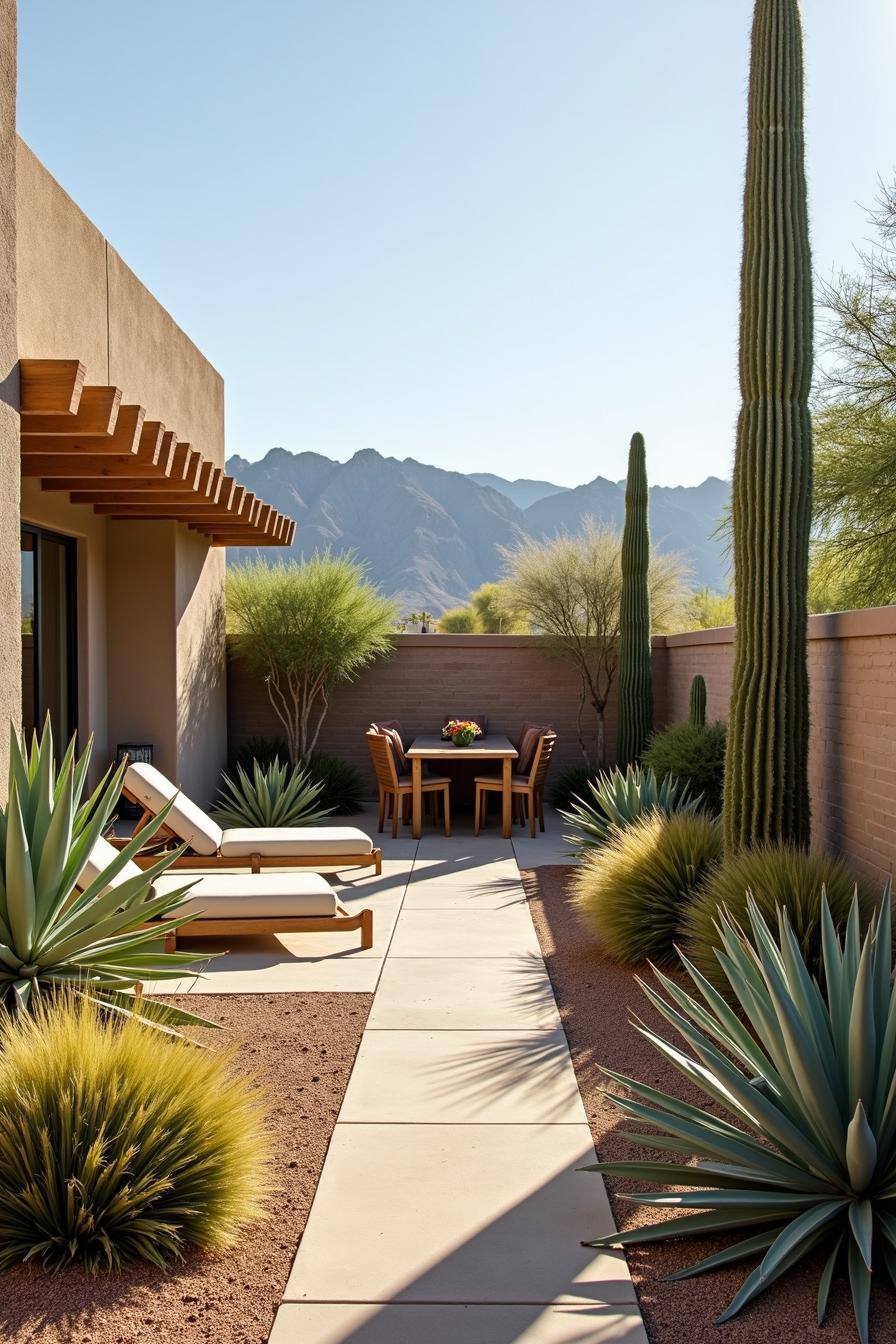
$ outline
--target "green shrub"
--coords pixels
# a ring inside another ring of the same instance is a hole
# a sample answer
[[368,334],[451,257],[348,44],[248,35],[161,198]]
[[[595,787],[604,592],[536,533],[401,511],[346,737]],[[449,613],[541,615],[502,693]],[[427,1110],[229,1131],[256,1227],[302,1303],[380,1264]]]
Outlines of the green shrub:
[[643,770],[637,766],[629,765],[624,774],[618,769],[599,775],[596,781],[588,779],[587,786],[594,802],[588,803],[577,797],[568,811],[561,809],[561,815],[574,828],[573,833],[564,837],[576,851],[598,847],[606,843],[615,830],[624,829],[647,812],[655,810],[667,815],[677,812],[693,813],[701,806],[701,797],[690,798],[688,786],[681,787],[678,781],[668,778],[658,781],[652,770]]
[[657,973],[664,996],[643,985],[649,1000],[682,1039],[673,1045],[643,1025],[636,1028],[689,1083],[710,1098],[710,1112],[626,1076],[606,1071],[627,1093],[612,1100],[639,1132],[625,1135],[640,1145],[681,1155],[681,1161],[604,1162],[589,1168],[603,1174],[669,1188],[622,1194],[622,1199],[684,1215],[621,1233],[617,1231],[587,1244],[628,1246],[692,1234],[734,1234],[741,1239],[672,1276],[679,1280],[750,1258],[758,1261],[716,1324],[722,1324],[810,1253],[823,1265],[817,1301],[817,1322],[823,1321],[836,1272],[848,1274],[860,1341],[868,1344],[871,1285],[887,1278],[896,1286],[896,1086],[896,996],[890,983],[893,958],[889,888],[875,922],[861,941],[859,900],[852,906],[844,935],[838,935],[826,901],[820,905],[825,990],[813,980],[785,911],[778,915],[776,940],[754,901],[748,904],[749,939],[729,920],[723,919],[724,964],[730,987],[747,1026],[686,962],[698,993],[687,993],[676,981]]
[[624,830],[617,831],[603,847],[588,851],[573,880],[574,900],[583,921],[612,959],[633,965],[647,959],[664,963],[671,958],[680,935],[683,912],[694,891],[721,855],[721,835],[717,822],[703,813],[677,813],[668,817],[652,811]]
[[548,799],[551,806],[560,811],[567,811],[583,797],[587,796],[589,784],[596,781],[600,772],[593,767],[582,765],[576,765],[563,770],[553,781],[548,790]]
[[61,996],[32,1015],[4,1019],[0,1035],[0,1269],[33,1258],[52,1270],[77,1261],[92,1273],[142,1258],[161,1266],[189,1243],[214,1249],[234,1244],[242,1227],[260,1216],[269,1185],[268,1148],[258,1087],[234,1073],[229,1055],[144,1030],[133,1017],[122,1022],[104,1019],[90,999]]
[[702,793],[705,807],[716,816],[721,810],[725,755],[726,727],[722,721],[710,725],[674,724],[655,734],[642,757],[642,765],[654,770],[658,778],[669,775],[690,787],[693,794]]
[[748,895],[752,896],[766,921],[775,921],[777,908],[785,908],[802,955],[813,975],[819,974],[822,965],[821,924],[822,894],[824,890],[835,926],[844,926],[857,891],[863,931],[873,916],[877,902],[873,885],[857,876],[844,861],[816,850],[808,851],[784,844],[763,846],[729,855],[711,872],[691,903],[684,921],[686,955],[719,991],[727,992],[729,983],[714,951],[721,944],[716,925],[723,907],[742,928],[747,928]]
[[247,739],[237,750],[232,762],[232,769],[234,773],[239,765],[250,774],[255,761],[264,769],[278,761],[285,762],[289,761],[288,748],[285,738],[276,736],[254,736]]
[[251,776],[239,765],[235,779],[223,774],[217,802],[211,814],[221,827],[294,827],[311,825],[328,815],[329,809],[319,805],[321,786],[313,780],[308,770],[277,761],[264,769],[255,761]]
[[335,815],[354,815],[364,810],[368,790],[361,772],[351,763],[343,759],[313,751],[308,760],[307,764],[310,775],[321,788],[319,803]]
[[[93,740],[76,760],[74,737],[57,767],[49,717],[39,738],[34,732],[30,744],[11,733],[7,806],[0,812],[0,1002],[13,1012],[30,1007],[40,996],[76,982],[118,1013],[138,1010],[133,991],[137,982],[179,978],[196,957],[189,953],[166,952],[160,927],[146,922],[170,916],[169,928],[176,929],[196,916],[176,916],[175,910],[192,884],[189,876],[167,896],[152,896],[152,884],[182,851],[172,850],[140,874],[114,883],[136,852],[163,826],[171,805],[165,807],[80,890],[78,885],[89,859],[111,820],[120,795],[125,763],[103,777],[91,795],[85,794]],[[196,1018],[158,1004],[152,1010],[153,1021],[164,1017],[169,1027]]]

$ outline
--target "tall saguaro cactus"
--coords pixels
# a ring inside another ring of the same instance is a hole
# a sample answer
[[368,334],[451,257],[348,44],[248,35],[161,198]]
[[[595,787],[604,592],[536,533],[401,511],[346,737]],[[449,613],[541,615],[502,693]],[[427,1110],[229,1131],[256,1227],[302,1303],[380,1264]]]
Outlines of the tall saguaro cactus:
[[625,521],[621,551],[622,581],[620,625],[617,742],[617,763],[623,767],[639,758],[647,743],[652,723],[652,700],[649,591],[648,580],[649,560],[648,493],[644,439],[640,433],[634,433],[630,446],[625,501]]
[[741,404],[732,490],[735,579],[736,650],[726,764],[724,824],[728,848],[778,839],[808,845],[810,824],[807,766],[808,736],[807,597],[812,457],[808,400],[812,371],[812,284],[804,165],[802,33],[798,0],[756,0],[753,20],[748,114],[749,134],[743,213],[743,253],[741,277],[740,363]]
[[690,691],[689,708],[689,721],[692,726],[704,727],[706,723],[707,689],[704,677],[700,674],[696,674],[692,680]]

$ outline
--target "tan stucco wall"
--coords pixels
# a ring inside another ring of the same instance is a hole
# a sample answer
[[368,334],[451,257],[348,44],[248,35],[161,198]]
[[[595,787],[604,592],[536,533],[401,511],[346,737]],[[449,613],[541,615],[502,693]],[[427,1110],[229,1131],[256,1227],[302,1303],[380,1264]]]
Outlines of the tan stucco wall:
[[[226,689],[223,623],[224,557],[197,534],[172,522],[105,520],[56,492],[42,492],[37,482],[27,482],[25,518],[79,538],[80,730],[95,733],[98,760],[106,761],[120,741],[152,741],[157,765],[203,801],[212,796],[226,749]],[[224,403],[222,378],[21,140],[9,161],[18,165],[18,264],[22,278],[17,303],[18,357],[80,358],[86,365],[88,382],[119,385],[126,403],[142,404],[148,414],[220,464],[224,459]],[[19,686],[17,610],[15,640],[15,682]],[[18,517],[9,531],[17,550]]]
[[5,797],[7,764],[8,721],[19,723],[21,716],[21,630],[19,536],[19,436],[16,316],[16,156],[15,123],[16,65],[16,4],[10,0],[0,6],[0,580],[0,763],[0,798]]
[[18,348],[20,357],[79,358],[86,364],[89,383],[109,382],[122,388],[125,401],[143,405],[151,419],[158,420],[217,462],[224,462],[224,391],[222,378],[21,139],[17,155],[18,185]]

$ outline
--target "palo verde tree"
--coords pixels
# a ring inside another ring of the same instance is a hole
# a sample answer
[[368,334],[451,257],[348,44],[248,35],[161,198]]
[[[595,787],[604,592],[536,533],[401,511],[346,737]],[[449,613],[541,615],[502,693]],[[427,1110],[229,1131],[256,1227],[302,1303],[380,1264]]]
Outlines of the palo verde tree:
[[[510,609],[520,614],[533,634],[545,635],[545,652],[572,665],[579,680],[578,739],[584,762],[593,769],[606,766],[605,712],[617,676],[622,588],[621,533],[588,520],[577,535],[563,534],[546,541],[525,540],[513,547],[501,548],[504,570],[501,592]],[[677,555],[661,554],[653,556],[648,575],[649,603],[655,632],[678,628],[686,599],[685,566]],[[585,708],[594,711],[593,731],[585,726]]]
[[630,445],[625,501],[625,520],[621,550],[622,589],[621,593],[617,740],[616,759],[621,767],[638,760],[647,744],[652,724],[651,640],[649,582],[648,575],[650,555],[648,513],[649,503],[644,440],[640,433],[634,433]]
[[741,402],[732,490],[732,521],[737,639],[726,762],[724,825],[728,848],[778,840],[808,845],[810,824],[807,766],[808,737],[807,600],[812,478],[812,449],[809,399],[813,360],[812,282],[804,163],[802,34],[798,0],[756,0],[752,32],[741,282],[740,359]]
[[366,577],[366,570],[350,555],[335,555],[325,550],[304,561],[268,565],[262,559],[235,566],[228,572],[227,589],[228,627],[235,637],[235,652],[264,678],[272,706],[284,729],[290,759],[295,764],[305,761],[315,747],[334,686],[351,679],[369,663],[392,652],[391,634],[395,618],[395,608]]

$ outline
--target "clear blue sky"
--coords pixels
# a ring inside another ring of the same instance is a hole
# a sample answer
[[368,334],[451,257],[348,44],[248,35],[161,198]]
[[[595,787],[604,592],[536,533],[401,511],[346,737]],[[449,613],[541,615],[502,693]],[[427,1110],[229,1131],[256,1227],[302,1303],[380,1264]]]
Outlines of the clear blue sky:
[[[275,444],[345,459],[364,446],[450,468],[549,477],[563,484],[622,474],[631,431],[645,432],[653,481],[685,484],[730,470],[737,401],[735,361],[747,54],[752,0],[645,0],[625,5],[599,0],[158,0],[152,2],[20,0],[20,133],[225,376],[229,449],[255,458]],[[809,165],[815,262],[820,273],[847,262],[867,232],[863,208],[896,163],[896,14],[891,0],[806,0]]]

